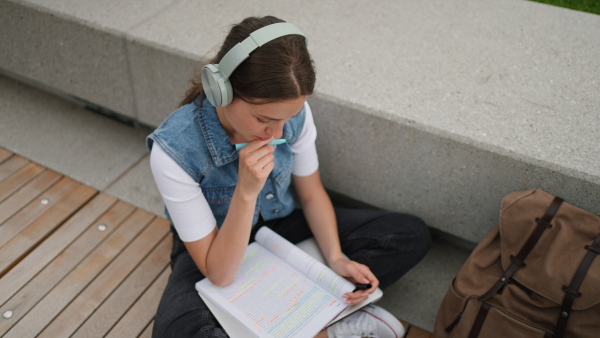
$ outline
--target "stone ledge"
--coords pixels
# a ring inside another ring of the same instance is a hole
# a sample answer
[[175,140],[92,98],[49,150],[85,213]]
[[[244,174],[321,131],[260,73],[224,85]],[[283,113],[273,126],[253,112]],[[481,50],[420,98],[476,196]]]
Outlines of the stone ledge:
[[600,16],[524,1],[427,0],[418,2],[360,1],[295,3],[290,1],[246,1],[242,7],[236,0],[201,5],[194,0],[110,1],[59,0],[49,4],[43,0],[13,1],[0,2],[0,68],[3,72],[69,95],[148,125],[156,125],[177,105],[196,62],[210,58],[231,24],[248,15],[274,14],[303,27],[319,71],[316,94],[310,99],[319,128],[319,146],[324,182],[329,189],[379,207],[414,213],[426,219],[432,227],[476,243],[496,224],[500,198],[510,191],[539,187],[591,212],[600,213],[600,176],[599,97],[600,58]]

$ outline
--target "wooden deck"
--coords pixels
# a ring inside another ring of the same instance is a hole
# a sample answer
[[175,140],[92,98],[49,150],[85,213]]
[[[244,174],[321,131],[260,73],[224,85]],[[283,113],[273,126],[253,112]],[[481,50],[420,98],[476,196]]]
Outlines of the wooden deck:
[[[0,316],[0,337],[41,337],[150,337],[155,310],[170,273],[169,258],[172,238],[169,233],[169,223],[164,219],[84,185],[10,152],[0,148]],[[431,333],[409,326],[407,338],[431,337]]]
[[97,337],[106,335],[116,337],[149,337],[155,310],[169,275],[169,257],[171,238],[167,221],[61,175],[0,148],[0,315],[0,337]]

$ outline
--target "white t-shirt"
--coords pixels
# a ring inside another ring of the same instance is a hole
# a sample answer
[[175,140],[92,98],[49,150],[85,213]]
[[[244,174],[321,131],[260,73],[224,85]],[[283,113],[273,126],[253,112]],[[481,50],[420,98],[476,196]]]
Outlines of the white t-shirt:
[[[216,226],[216,220],[206,200],[198,183],[181,168],[158,144],[154,143],[151,151],[150,160],[151,169],[158,188],[176,230],[182,241],[189,242],[198,240],[208,235]],[[296,143],[291,144],[293,156],[293,165],[292,174],[298,176],[307,176],[315,172],[318,168],[318,160],[315,143],[317,133],[310,107],[305,102],[305,123]]]

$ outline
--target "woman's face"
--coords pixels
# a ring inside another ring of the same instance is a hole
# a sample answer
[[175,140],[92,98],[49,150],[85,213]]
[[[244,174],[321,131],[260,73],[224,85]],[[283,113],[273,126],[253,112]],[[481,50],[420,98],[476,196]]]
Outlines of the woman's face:
[[307,96],[301,96],[295,99],[263,104],[252,104],[235,97],[229,105],[222,107],[217,107],[218,116],[220,121],[232,143],[239,143],[250,142],[257,139],[264,140],[268,139],[272,136],[275,138],[281,138],[283,131],[283,127],[286,122],[300,112],[306,100]]

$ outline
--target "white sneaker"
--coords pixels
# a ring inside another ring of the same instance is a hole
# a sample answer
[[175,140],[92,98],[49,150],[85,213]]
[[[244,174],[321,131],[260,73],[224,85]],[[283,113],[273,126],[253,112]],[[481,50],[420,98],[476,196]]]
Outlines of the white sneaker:
[[370,305],[359,310],[353,314],[335,323],[327,328],[328,337],[331,338],[392,338],[402,338],[405,332],[404,327],[397,318],[390,313],[378,306]]

